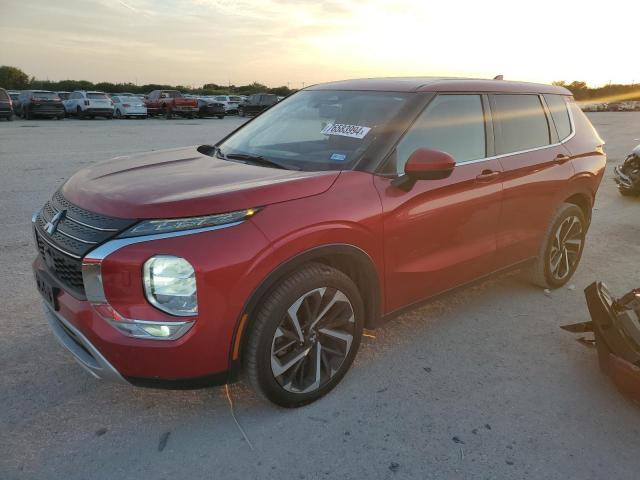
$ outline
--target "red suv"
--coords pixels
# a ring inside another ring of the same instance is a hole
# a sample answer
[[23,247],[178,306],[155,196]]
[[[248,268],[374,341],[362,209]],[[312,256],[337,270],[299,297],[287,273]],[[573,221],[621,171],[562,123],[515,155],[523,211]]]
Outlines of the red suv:
[[234,381],[241,371],[267,399],[287,407],[310,403],[330,391],[344,376],[356,355],[363,331],[423,301],[497,272],[526,265],[534,282],[547,288],[557,288],[569,281],[580,261],[595,195],[606,163],[602,140],[565,88],[501,81],[410,78],[354,80],[317,85],[298,92],[240,127],[216,144],[121,157],[83,169],[70,178],[32,219],[39,253],[33,265],[48,320],[56,336],[93,376],[149,387],[191,388]]

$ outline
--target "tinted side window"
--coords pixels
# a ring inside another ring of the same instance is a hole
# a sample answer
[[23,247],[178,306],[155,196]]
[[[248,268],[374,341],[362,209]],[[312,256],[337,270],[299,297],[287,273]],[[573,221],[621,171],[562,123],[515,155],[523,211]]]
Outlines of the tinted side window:
[[9,97],[5,90],[0,90],[0,100],[7,101],[9,100]]
[[405,164],[411,154],[418,148],[427,148],[443,151],[449,154],[459,163],[480,159],[486,156],[485,130],[483,109],[480,95],[448,95],[444,94],[438,96],[432,101],[399,143],[396,148],[397,158],[397,173],[403,173]]
[[563,140],[569,136],[571,132],[571,124],[567,106],[565,99],[562,95],[546,94],[544,97],[549,109],[554,122],[560,140]]
[[539,97],[534,95],[497,94],[493,96],[495,109],[493,116],[499,134],[496,148],[497,154],[505,154],[543,146],[550,144],[550,134],[547,119]]

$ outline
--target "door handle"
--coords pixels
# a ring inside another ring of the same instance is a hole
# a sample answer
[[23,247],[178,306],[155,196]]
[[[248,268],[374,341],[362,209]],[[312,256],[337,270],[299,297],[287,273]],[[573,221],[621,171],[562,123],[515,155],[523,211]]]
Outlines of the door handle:
[[571,159],[571,157],[564,154],[559,154],[554,158],[555,163],[560,164],[562,164],[566,162]]
[[490,182],[494,180],[501,175],[499,171],[487,170],[483,170],[477,177],[476,175],[476,180],[477,182],[486,183]]

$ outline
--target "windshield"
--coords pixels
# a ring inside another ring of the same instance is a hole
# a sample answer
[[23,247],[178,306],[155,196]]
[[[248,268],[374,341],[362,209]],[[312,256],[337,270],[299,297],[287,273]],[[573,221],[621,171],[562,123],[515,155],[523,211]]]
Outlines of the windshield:
[[99,99],[104,100],[108,99],[107,95],[103,93],[87,93],[86,96],[87,98],[92,99]]
[[348,91],[301,91],[263,113],[218,146],[222,155],[236,154],[258,156],[304,170],[340,170],[347,169],[354,165],[380,133],[383,126],[392,120],[406,103],[409,95],[390,92]]

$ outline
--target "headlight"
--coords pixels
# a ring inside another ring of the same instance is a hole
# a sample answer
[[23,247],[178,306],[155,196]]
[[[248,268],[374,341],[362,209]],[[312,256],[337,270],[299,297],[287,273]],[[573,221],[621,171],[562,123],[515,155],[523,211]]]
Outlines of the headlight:
[[148,220],[140,222],[119,235],[120,238],[166,233],[170,232],[203,228],[211,227],[239,222],[248,218],[256,213],[257,209],[250,208],[250,209],[241,210],[227,213],[197,217],[191,217],[178,219]]
[[149,302],[157,308],[172,315],[181,316],[193,316],[197,314],[197,293],[195,271],[188,261],[180,257],[160,255],[151,258],[145,262],[143,269],[143,278],[145,294]]

